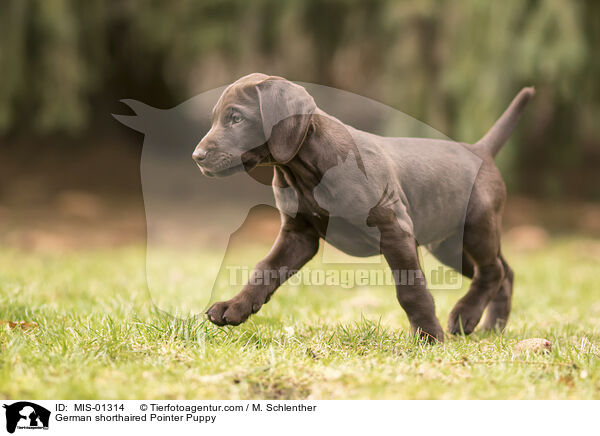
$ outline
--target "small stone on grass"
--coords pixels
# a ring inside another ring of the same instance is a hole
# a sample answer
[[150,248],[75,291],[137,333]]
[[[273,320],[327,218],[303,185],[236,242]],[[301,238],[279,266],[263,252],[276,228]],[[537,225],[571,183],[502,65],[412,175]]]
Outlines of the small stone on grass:
[[541,338],[529,338],[531,339],[526,339],[519,342],[515,345],[513,350],[515,354],[528,353],[547,353],[551,351],[552,347],[551,342],[545,339]]

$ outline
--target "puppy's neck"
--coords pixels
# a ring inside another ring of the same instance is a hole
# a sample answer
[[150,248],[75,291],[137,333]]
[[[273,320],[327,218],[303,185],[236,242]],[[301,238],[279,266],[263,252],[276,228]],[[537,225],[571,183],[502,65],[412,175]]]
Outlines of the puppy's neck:
[[346,126],[341,121],[319,110],[312,117],[306,139],[293,159],[283,166],[284,171],[292,173],[298,183],[305,184],[307,189],[318,185],[327,171],[338,165],[340,159],[344,162],[349,153],[359,154],[357,148]]

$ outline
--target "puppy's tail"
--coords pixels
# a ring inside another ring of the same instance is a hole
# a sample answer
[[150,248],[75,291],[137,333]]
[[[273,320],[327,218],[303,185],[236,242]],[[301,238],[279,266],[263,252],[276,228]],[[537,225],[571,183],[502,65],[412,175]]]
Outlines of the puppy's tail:
[[520,118],[524,108],[535,92],[534,87],[527,87],[522,89],[514,99],[506,110],[493,126],[475,145],[485,149],[491,156],[495,156],[508,139]]

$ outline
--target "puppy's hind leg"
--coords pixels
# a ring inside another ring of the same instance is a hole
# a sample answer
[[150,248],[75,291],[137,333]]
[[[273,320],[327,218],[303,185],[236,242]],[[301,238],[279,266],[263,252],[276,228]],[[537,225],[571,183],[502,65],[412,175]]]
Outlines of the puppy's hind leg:
[[466,225],[464,238],[465,250],[475,265],[474,274],[469,290],[457,303],[450,314],[448,326],[450,333],[455,334],[463,333],[470,334],[479,322],[486,306],[496,295],[505,277],[504,267],[500,257],[499,227],[496,214],[490,211],[479,217],[477,221]]
[[507,323],[511,309],[512,294],[514,277],[514,273],[502,255],[499,256],[504,269],[505,277],[501,287],[492,300],[489,302],[483,327],[486,330],[495,330],[502,331],[505,327]]

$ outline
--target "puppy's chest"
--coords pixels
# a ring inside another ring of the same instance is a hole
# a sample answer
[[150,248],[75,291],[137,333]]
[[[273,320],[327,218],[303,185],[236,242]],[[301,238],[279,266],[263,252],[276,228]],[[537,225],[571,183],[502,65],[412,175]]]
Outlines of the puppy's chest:
[[[343,251],[353,255],[362,256],[375,254],[379,246],[379,230],[375,227],[371,227],[366,224],[368,209],[360,206],[356,198],[354,208],[350,207],[352,200],[339,196],[329,199],[327,195],[315,195],[313,191],[303,191],[294,187],[274,188],[276,203],[279,210],[283,213],[293,218],[300,215],[316,229],[320,237]],[[344,204],[343,208],[340,204]]]
[[290,186],[284,187],[274,187],[274,191],[276,204],[279,211],[293,218],[301,215],[309,221],[319,232],[323,232],[323,237],[327,228],[327,224],[329,220],[329,212],[319,205],[315,200],[312,192],[296,188]]

